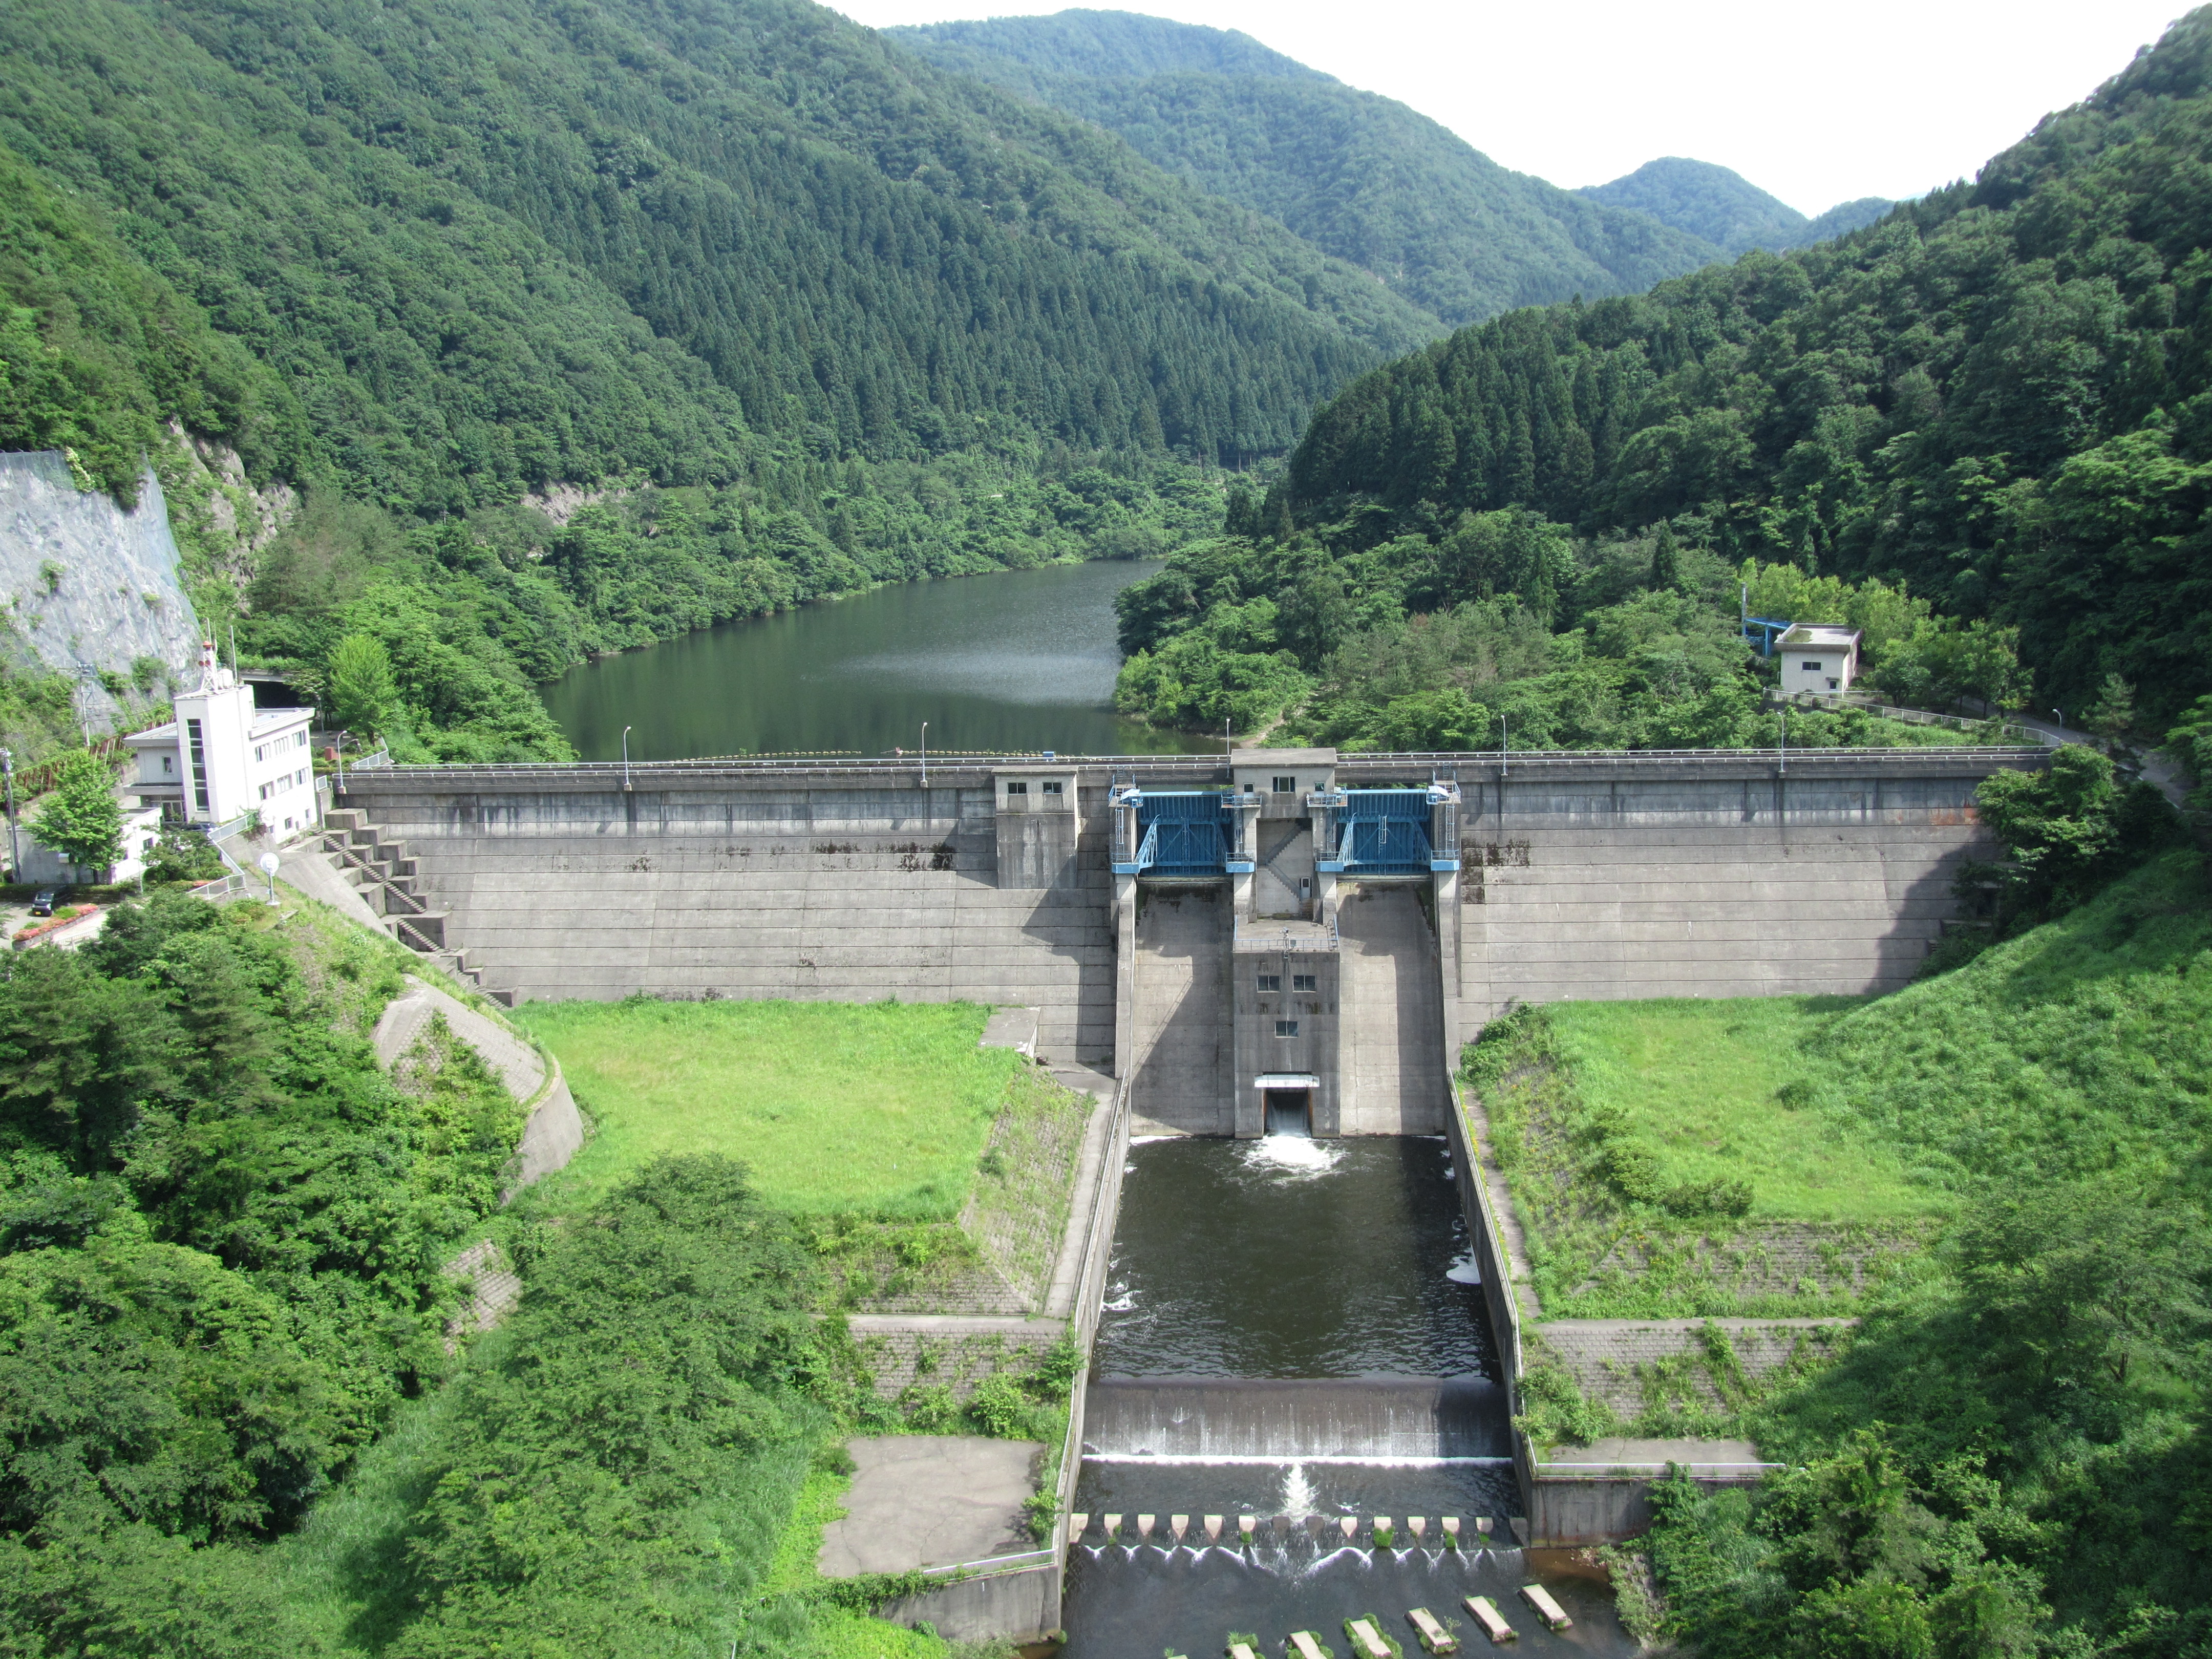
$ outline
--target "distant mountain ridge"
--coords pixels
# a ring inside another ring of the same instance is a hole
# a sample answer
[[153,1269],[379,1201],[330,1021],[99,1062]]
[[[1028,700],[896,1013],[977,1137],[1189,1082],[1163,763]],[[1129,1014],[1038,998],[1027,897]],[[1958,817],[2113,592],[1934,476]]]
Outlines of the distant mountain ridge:
[[1351,88],[1243,34],[1124,12],[1074,9],[1056,14],[896,27],[881,33],[922,58],[1108,128],[1152,162],[1205,191],[1272,217],[1323,252],[1366,269],[1395,295],[1455,325],[1522,306],[1630,293],[1755,247],[1798,246],[1870,222],[1893,204],[1872,200],[1847,204],[1814,222],[1723,167],[1668,157],[1613,183],[1574,192],[1501,167],[1441,125],[1398,101]]
[[1397,101],[1347,87],[1243,35],[1125,13],[1079,11],[883,30],[887,38],[938,64],[1080,117],[1118,135],[1148,160],[1206,191],[1274,218],[1319,249],[1368,270],[1392,292],[1452,325],[1479,319],[1518,306],[1636,291],[1725,257],[1724,249],[1641,212],[1614,208],[1503,167],[1435,122]]
[[1575,193],[1612,207],[1638,211],[1717,246],[1731,257],[1756,247],[1774,251],[1813,245],[1875,222],[1898,204],[1892,200],[1870,197],[1841,204],[1812,220],[1724,167],[1685,157],[1662,157],[1605,185],[1583,187]]
[[1072,9],[1049,15],[1006,17],[889,28],[880,32],[912,46],[917,37],[939,48],[962,48],[1047,74],[1121,77],[1189,72],[1281,78],[1340,84],[1334,78],[1267,47],[1249,35],[1127,12]]

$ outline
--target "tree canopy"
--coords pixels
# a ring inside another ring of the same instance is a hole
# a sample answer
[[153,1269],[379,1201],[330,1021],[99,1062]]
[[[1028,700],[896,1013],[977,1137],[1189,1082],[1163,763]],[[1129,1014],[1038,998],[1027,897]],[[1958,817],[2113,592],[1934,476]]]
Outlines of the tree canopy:
[[1820,573],[1904,581],[1950,615],[2015,625],[2043,701],[2080,707],[2116,672],[2133,683],[2144,719],[2170,720],[2211,684],[2201,642],[2212,608],[2212,564],[2200,528],[2212,440],[2212,381],[2208,381],[2201,153],[2212,123],[2212,15],[2197,11],[2084,103],[2052,116],[1969,183],[1940,191],[1838,241],[1780,256],[1755,252],[1632,296],[1512,313],[1364,377],[1317,415],[1290,465],[1286,504],[1299,526],[1327,524],[1371,503],[1408,529],[1435,537],[1463,513],[1524,507],[1588,533],[1636,531],[1662,520],[1733,561],[1751,556]]

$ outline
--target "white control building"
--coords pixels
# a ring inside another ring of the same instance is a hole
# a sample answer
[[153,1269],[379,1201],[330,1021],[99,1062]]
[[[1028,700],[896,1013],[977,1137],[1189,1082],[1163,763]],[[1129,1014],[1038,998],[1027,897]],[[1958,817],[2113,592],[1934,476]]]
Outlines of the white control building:
[[174,698],[175,720],[125,738],[137,757],[137,775],[127,786],[144,805],[161,805],[166,822],[204,826],[228,824],[257,811],[263,830],[279,836],[313,827],[319,817],[310,745],[313,708],[255,708],[252,691],[218,662],[212,644],[203,646],[198,686]]

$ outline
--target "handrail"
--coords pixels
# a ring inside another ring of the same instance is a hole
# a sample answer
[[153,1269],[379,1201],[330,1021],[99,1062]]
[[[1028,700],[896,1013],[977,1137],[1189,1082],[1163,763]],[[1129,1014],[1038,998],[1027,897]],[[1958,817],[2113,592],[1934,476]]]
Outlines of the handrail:
[[341,839],[345,832],[326,829],[319,831],[325,850],[335,853],[346,863],[362,871],[384,887],[387,902],[395,895],[412,907],[412,915],[425,915],[430,913],[430,906],[418,896],[398,886],[397,879],[380,867],[375,861],[363,859]]
[[1320,924],[1310,924],[1316,931],[1303,933],[1291,928],[1264,929],[1248,927],[1241,919],[1235,923],[1232,934],[1232,950],[1278,950],[1292,953],[1318,950],[1338,951],[1341,945],[1337,922],[1332,917],[1323,928]]
[[[1748,749],[1582,750],[1445,751],[1339,751],[1335,765],[1361,770],[1445,764],[1484,766],[1509,763],[1515,769],[1598,763],[1624,765],[1651,762],[1771,763],[1781,752],[1771,747]],[[394,764],[359,776],[379,791],[429,778],[447,781],[621,779],[621,763]],[[633,762],[629,772],[637,778],[717,775],[769,775],[845,772],[872,775],[913,771],[914,761],[901,759],[832,758],[811,764],[788,759],[715,758],[678,761]],[[1888,762],[1954,763],[1961,760],[2044,759],[2049,750],[2043,744],[1963,744],[1887,747],[1793,747],[1786,752],[1791,765]],[[1056,756],[1073,769],[1141,769],[1151,772],[1220,774],[1229,763],[1218,755]],[[932,762],[949,770],[987,768],[1008,756],[946,755]],[[349,787],[357,775],[349,769]]]
[[[1104,1214],[1106,1196],[1123,1168],[1127,1154],[1130,1079],[1126,1072],[1116,1081],[1087,1217],[1073,1303],[1069,1310],[1066,1329],[1082,1346],[1088,1359],[1104,1296],[1104,1281],[1110,1264],[1111,1223]],[[1088,1363],[1070,1389],[1067,1425],[1063,1435],[1053,1535],[1048,1548],[1056,1562],[1073,1541],[1066,1534],[1066,1516],[1071,1510],[1081,1463],[1081,1409],[1087,1399]],[[1109,1228],[1103,1242],[1100,1237],[1101,1227]]]
[[412,942],[412,947],[421,954],[434,955],[443,953],[445,947],[411,926],[405,918],[387,915],[384,919],[393,923],[395,933],[406,934]]

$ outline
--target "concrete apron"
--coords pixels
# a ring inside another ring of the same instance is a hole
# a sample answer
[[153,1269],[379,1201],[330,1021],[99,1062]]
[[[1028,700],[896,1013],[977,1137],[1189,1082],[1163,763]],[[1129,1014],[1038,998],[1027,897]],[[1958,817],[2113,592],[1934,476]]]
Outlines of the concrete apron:
[[[1032,1547],[1022,1529],[1021,1512],[1042,1446],[965,1437],[895,1437],[851,1443],[857,1470],[847,1518],[826,1530],[817,1569],[826,1577],[919,1569],[939,1584],[884,1604],[876,1616],[904,1626],[927,1621],[944,1638],[964,1643],[1044,1638],[1060,1627],[1065,1562],[1071,1543],[1065,1517],[1072,1503],[1085,1435],[1088,1377],[1079,1375],[1072,1393],[1055,1496],[1059,1519],[1048,1544]],[[1089,1353],[1103,1303],[1129,1139],[1128,1087],[1126,1079],[1105,1093],[1087,1131],[1076,1170],[1077,1194],[1054,1271],[1043,1321],[991,1322],[1070,1329]],[[1014,1009],[1012,1020],[994,1023],[986,1042],[1017,1047],[1031,1025]],[[1105,1083],[1096,1075],[1061,1068],[1055,1075],[1067,1087]],[[880,1322],[913,1322],[927,1316],[884,1316]]]

